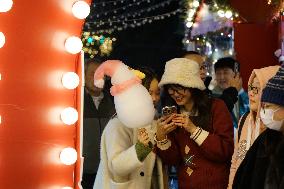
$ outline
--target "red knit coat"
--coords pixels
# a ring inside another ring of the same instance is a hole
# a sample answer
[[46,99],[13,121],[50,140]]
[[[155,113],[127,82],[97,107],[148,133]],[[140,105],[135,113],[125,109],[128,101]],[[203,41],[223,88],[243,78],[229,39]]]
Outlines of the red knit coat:
[[[233,135],[233,125],[231,116],[223,101],[216,99],[212,100],[211,123],[208,136],[200,146],[190,138],[190,134],[185,129],[181,128],[177,129],[168,135],[168,137],[171,141],[171,147],[166,150],[161,150],[157,147],[157,154],[160,156],[164,163],[171,165],[176,165],[178,169],[178,177],[179,189],[226,189],[227,187],[230,168],[230,163],[234,148]],[[194,155],[190,165],[186,164],[184,158],[191,156]]]

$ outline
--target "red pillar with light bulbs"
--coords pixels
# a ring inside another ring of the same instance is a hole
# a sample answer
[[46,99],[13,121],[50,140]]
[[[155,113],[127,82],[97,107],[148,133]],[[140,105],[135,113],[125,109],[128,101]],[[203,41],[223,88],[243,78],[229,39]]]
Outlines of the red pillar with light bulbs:
[[[15,189],[19,188],[30,189],[66,189],[79,188],[81,169],[81,140],[82,100],[83,58],[80,53],[81,45],[80,39],[82,26],[87,13],[91,0],[80,1],[72,0],[66,1],[0,0],[0,43],[0,119],[0,188]],[[61,79],[69,72],[74,72],[67,80]]]

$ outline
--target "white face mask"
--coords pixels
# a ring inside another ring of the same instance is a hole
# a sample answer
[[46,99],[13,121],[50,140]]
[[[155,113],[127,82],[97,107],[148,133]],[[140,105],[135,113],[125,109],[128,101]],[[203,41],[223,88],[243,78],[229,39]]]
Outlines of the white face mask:
[[277,121],[273,119],[274,117],[274,113],[280,109],[281,108],[279,108],[275,110],[269,109],[265,109],[265,110],[262,108],[261,107],[260,114],[261,119],[265,126],[273,130],[280,131],[282,125],[284,120],[278,121]]

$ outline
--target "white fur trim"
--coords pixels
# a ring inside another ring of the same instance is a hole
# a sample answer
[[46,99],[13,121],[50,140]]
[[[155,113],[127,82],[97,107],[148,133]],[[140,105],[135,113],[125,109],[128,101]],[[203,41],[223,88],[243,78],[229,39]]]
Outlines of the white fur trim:
[[99,88],[103,88],[104,86],[104,82],[105,84],[104,79],[98,79],[100,80],[95,80],[94,83],[95,86]]
[[168,150],[166,149],[170,148],[171,144],[171,140],[167,139],[166,143],[164,140],[163,142],[165,143],[162,143],[158,141],[157,142],[157,147],[162,150]]
[[200,147],[202,144],[208,136],[209,134],[210,133],[204,130],[202,130],[200,134],[197,138],[196,140],[195,138],[195,141]]

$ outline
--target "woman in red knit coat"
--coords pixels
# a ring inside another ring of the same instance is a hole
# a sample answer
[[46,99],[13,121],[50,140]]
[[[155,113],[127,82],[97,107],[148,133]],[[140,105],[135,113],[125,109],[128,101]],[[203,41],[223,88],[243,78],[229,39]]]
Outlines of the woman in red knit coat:
[[158,129],[156,134],[157,148],[157,153],[166,164],[177,166],[178,174],[178,179],[179,189],[225,189],[227,186],[230,167],[230,162],[233,152],[233,125],[230,114],[222,100],[208,98],[203,91],[205,87],[199,76],[199,69],[198,64],[190,60],[182,58],[175,58],[166,63],[165,71],[159,84],[164,90],[165,96],[171,98],[178,109],[178,112],[167,116],[162,116],[158,122]]

